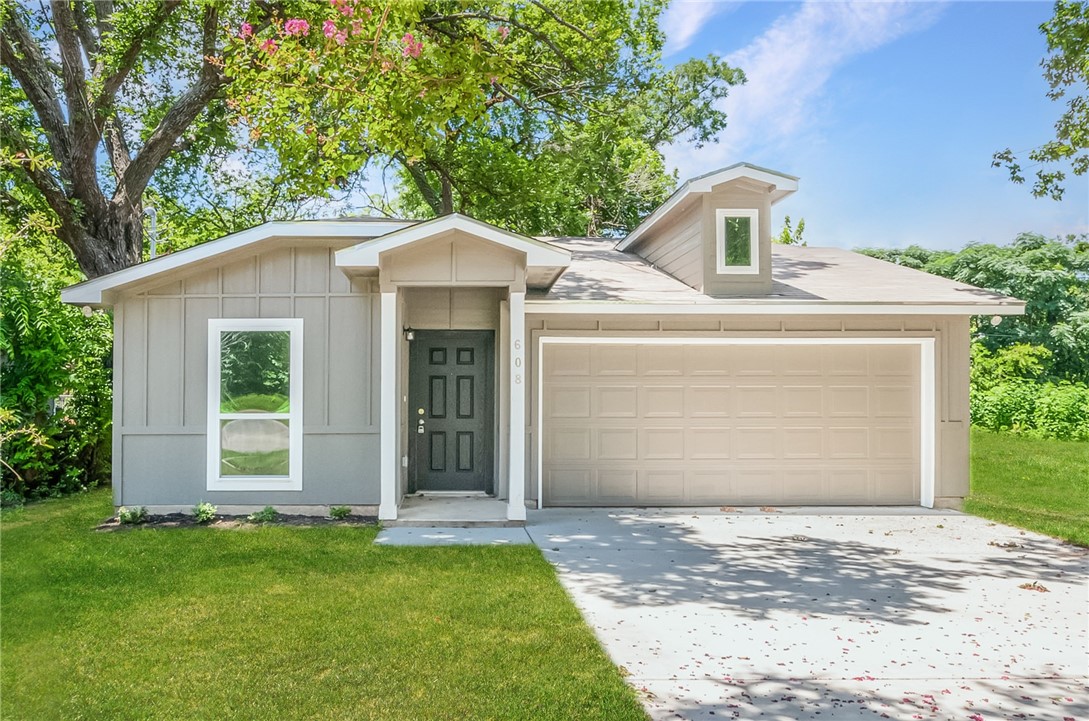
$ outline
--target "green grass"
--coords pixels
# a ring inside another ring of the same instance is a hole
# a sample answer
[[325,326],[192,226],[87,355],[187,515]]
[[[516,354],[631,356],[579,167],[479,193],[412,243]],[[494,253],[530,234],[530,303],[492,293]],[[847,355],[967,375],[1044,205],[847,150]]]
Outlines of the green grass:
[[552,569],[535,547],[390,548],[373,546],[374,528],[247,527],[243,529],[135,529],[104,534],[90,529],[112,512],[107,490],[4,512],[0,524],[0,716],[5,719],[645,719],[636,697],[604,654],[557,582]]
[[1007,433],[999,433],[973,428],[971,438],[971,494],[964,504],[966,511],[989,519],[1063,539],[1084,546],[1089,546],[1089,442],[1038,439]]

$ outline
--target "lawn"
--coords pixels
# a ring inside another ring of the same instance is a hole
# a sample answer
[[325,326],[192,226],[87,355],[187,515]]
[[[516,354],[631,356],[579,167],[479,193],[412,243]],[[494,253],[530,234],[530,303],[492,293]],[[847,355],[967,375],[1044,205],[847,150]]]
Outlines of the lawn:
[[1080,545],[1089,546],[1089,442],[1036,439],[1007,433],[999,433],[973,428],[971,438],[971,494],[964,504],[966,511],[989,519],[1067,540]]
[[243,529],[141,529],[109,533],[90,530],[112,512],[107,490],[5,512],[0,525],[0,716],[5,719],[546,719],[645,719],[637,699],[611,664],[557,582],[552,569],[535,547],[394,548],[373,546],[373,527],[251,527]]

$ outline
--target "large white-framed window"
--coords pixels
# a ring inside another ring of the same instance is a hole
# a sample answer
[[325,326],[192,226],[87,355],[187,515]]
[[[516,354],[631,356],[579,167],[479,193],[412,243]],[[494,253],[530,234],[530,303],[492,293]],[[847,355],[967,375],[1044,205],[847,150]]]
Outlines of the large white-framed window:
[[759,211],[755,209],[716,209],[716,265],[718,274],[759,274]]
[[302,453],[303,319],[209,319],[207,460],[207,490],[282,490],[297,491],[302,489]]

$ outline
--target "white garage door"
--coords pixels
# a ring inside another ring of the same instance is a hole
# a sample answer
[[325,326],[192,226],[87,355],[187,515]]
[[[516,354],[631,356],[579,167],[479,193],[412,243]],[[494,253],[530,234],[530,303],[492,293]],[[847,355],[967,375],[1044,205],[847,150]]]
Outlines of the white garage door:
[[542,373],[542,476],[544,505],[685,505],[918,504],[920,482],[920,354],[917,346],[892,344],[733,344],[571,343],[545,343]]

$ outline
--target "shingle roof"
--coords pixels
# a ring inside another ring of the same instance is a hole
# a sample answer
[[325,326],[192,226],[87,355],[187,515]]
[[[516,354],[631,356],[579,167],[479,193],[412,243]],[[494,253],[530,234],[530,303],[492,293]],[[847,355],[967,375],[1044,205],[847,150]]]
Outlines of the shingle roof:
[[808,302],[844,304],[997,305],[1021,306],[1021,302],[1003,295],[842,249],[773,245],[772,254],[773,289],[770,295],[726,297],[717,298],[706,296],[636,255],[614,249],[615,240],[606,238],[548,238],[550,242],[572,252],[571,264],[550,289],[527,294],[527,300],[567,302],[605,302],[718,305],[760,302],[767,303]]

